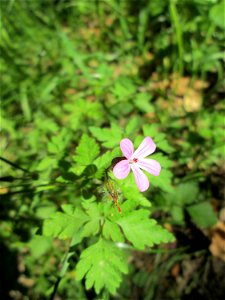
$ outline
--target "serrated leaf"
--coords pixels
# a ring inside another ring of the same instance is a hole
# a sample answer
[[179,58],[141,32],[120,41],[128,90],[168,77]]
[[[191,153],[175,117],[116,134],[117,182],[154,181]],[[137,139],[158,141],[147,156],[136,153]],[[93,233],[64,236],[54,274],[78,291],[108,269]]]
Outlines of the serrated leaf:
[[102,142],[104,147],[109,148],[113,148],[114,146],[118,146],[120,141],[122,137],[122,131],[120,127],[117,124],[113,123],[111,124],[111,128],[102,128],[91,126],[93,127],[89,127],[89,129],[94,137],[99,141]]
[[150,113],[155,111],[154,107],[150,102],[152,98],[152,95],[148,93],[139,93],[141,94],[137,94],[135,100],[133,102],[135,106],[136,107],[141,111],[145,113]]
[[133,136],[134,136],[135,131],[140,127],[140,122],[141,124],[140,118],[137,116],[135,116],[130,119],[126,125],[125,130],[126,137]]
[[59,151],[57,144],[52,143],[54,142],[49,142],[47,145],[48,152],[50,153],[57,154]]
[[148,125],[150,124],[145,124],[143,127],[143,132],[144,136],[148,136],[152,138],[154,138],[154,142],[155,141],[155,137],[157,136],[159,132],[158,133],[158,128],[156,124]]
[[172,192],[170,193],[163,193],[163,197],[165,202],[165,205],[169,206],[173,206],[176,205],[182,207],[187,204],[190,204],[196,201],[199,191],[197,184],[195,182],[189,181],[191,182],[180,183],[178,186],[174,187]]
[[217,218],[216,214],[213,210],[212,207],[209,202],[203,202],[191,206],[187,208],[187,210],[193,221],[195,223],[199,226],[204,228],[208,228],[211,227],[217,223]]
[[[120,186],[124,197],[128,200],[133,203],[133,209],[138,206],[149,207],[151,206],[151,202],[142,194],[140,192],[136,186],[135,182],[133,185],[124,184]],[[128,206],[129,206],[127,201],[124,205],[124,208]],[[130,182],[125,182],[128,183]]]
[[153,246],[154,244],[158,244],[164,242],[170,242],[174,240],[173,235],[161,226],[157,225],[155,220],[149,219],[149,212],[143,209],[139,209],[141,210],[131,212],[122,218],[117,221],[117,222],[121,227],[127,239],[138,249],[143,249],[147,246]]
[[89,219],[87,222],[83,227],[81,235],[84,237],[85,237],[97,234],[100,228],[100,219],[101,217],[98,206],[96,203],[88,203],[90,204],[86,205],[86,214],[88,215]]
[[176,241],[172,233],[167,230],[160,225],[156,224],[157,225],[152,226],[151,231],[151,235],[150,233],[152,244],[168,243]]
[[64,128],[62,131],[55,136],[52,136],[51,140],[49,141],[47,145],[48,151],[49,152],[53,154],[58,154],[56,155],[62,156],[63,155],[63,151],[65,148],[69,140],[70,140],[71,134],[68,130]]
[[62,208],[64,212],[57,212],[52,215],[51,218],[44,221],[43,230],[43,235],[48,236],[56,237],[60,239],[65,239],[72,238],[74,234],[78,231],[85,222],[88,221],[88,216],[80,209],[72,207],[74,206],[67,204],[69,205],[63,205]]
[[117,224],[112,222],[108,220],[106,220],[103,227],[103,235],[107,240],[110,239],[111,239],[116,242],[123,242],[124,240],[123,236],[118,225]]
[[34,117],[34,122],[37,127],[43,132],[48,133],[48,132],[53,133],[54,133],[59,131],[59,127],[52,119],[48,118],[45,118],[47,117],[40,114],[41,113],[36,113]]
[[99,152],[100,152],[99,147],[95,140],[91,137],[86,134],[83,134],[81,138],[80,142],[76,150],[75,156],[73,158],[77,163],[83,166],[86,166],[93,163],[94,159],[98,156]]
[[84,250],[81,255],[78,263],[76,267],[77,280],[81,280],[85,275],[86,279],[85,283],[86,289],[90,289],[93,285],[97,294],[104,288],[111,294],[115,294],[117,289],[122,281],[122,273],[126,274],[128,271],[128,267],[123,251],[115,246],[114,243],[100,239],[98,242]]

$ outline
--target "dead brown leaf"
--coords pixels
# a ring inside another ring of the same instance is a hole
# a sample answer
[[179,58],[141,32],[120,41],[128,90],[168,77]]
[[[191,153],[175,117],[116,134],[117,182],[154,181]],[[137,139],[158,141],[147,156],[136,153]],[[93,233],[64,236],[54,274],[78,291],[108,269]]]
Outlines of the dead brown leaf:
[[180,272],[180,266],[177,262],[172,268],[171,270],[171,274],[175,279],[177,277]]
[[35,283],[35,281],[33,279],[29,278],[24,275],[22,275],[18,278],[18,282],[24,286],[29,288],[33,286]]
[[188,89],[184,96],[183,101],[183,105],[186,112],[195,112],[201,109],[202,103],[202,98],[201,93],[192,89]]
[[175,92],[177,96],[184,96],[189,86],[190,82],[190,78],[188,77],[180,77],[182,78],[177,78],[172,80],[170,84],[171,89]]
[[209,249],[213,256],[217,257],[224,261],[225,263],[225,225],[222,221],[218,221],[218,222],[214,229],[212,234],[212,238],[211,243]]

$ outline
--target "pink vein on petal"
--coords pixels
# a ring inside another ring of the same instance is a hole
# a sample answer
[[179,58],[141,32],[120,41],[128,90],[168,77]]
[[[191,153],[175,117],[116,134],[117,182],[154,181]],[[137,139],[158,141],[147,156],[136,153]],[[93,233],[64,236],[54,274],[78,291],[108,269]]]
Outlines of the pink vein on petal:
[[130,159],[131,155],[132,156],[134,149],[133,144],[128,138],[124,138],[126,139],[121,140],[120,145],[121,151],[122,151],[124,156],[128,159]]
[[157,176],[159,175],[161,170],[161,166],[160,163],[155,160],[151,159],[143,158],[139,158],[141,159],[138,159],[137,165],[142,169],[146,171],[155,176]]
[[149,187],[149,181],[146,175],[141,171],[139,167],[134,164],[132,165],[131,166],[132,170],[134,174],[135,180],[140,191],[142,192],[146,191]]
[[137,157],[137,158],[140,157],[145,157],[151,154],[155,151],[156,147],[155,143],[153,141],[150,137],[146,137],[142,142],[138,148],[134,153],[132,156],[132,158]]
[[116,178],[117,177],[119,179],[123,179],[127,177],[130,171],[130,167],[129,162],[128,160],[123,160],[121,161],[115,165],[114,169],[113,167],[113,172]]

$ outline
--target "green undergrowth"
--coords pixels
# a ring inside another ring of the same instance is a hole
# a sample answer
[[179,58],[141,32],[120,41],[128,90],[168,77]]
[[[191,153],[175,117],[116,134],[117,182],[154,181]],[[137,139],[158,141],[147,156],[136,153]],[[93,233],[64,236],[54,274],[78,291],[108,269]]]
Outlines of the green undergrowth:
[[[15,260],[10,269],[3,260],[4,282],[11,282],[6,294],[15,299],[16,290],[22,299],[53,299],[56,294],[63,299],[130,299],[142,288],[139,297],[147,300],[180,296],[183,291],[164,288],[165,295],[160,294],[158,286],[168,275],[174,264],[180,263],[189,251],[178,238],[177,231],[188,232],[190,223],[200,231],[211,229],[217,222],[222,199],[221,195],[222,185],[218,178],[222,171],[224,148],[223,62],[224,24],[222,11],[225,1],[208,0],[174,1],[114,1],[21,1],[13,1],[1,1],[1,115],[0,126],[1,153],[0,157],[1,169],[0,239],[5,255]],[[151,136],[157,147],[156,152],[150,157],[160,162],[162,169],[159,177],[147,174],[151,187],[144,193],[140,193],[131,172],[125,180],[117,180],[111,170],[122,154],[119,145],[122,138],[129,138],[137,148],[145,136]],[[146,256],[150,259],[145,267],[137,262],[139,256]],[[1,291],[0,296],[7,300],[5,293]]]

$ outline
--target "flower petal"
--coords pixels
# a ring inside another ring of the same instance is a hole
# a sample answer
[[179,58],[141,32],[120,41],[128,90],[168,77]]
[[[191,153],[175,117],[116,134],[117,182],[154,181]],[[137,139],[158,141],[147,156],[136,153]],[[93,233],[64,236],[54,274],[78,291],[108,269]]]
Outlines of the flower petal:
[[146,171],[155,176],[157,176],[159,175],[161,170],[161,166],[160,163],[155,160],[151,159],[144,158],[140,158],[136,164],[142,169]]
[[140,169],[136,164],[132,164],[131,167],[134,174],[135,180],[140,191],[142,192],[146,191],[149,187],[149,181],[147,177]]
[[119,179],[123,179],[127,177],[130,171],[130,167],[129,162],[128,160],[123,160],[121,161],[115,165],[114,169],[113,167],[113,172],[116,178],[117,177]]
[[124,156],[128,159],[130,159],[131,155],[132,156],[134,149],[133,144],[128,138],[124,138],[126,139],[121,140],[120,145],[121,151],[122,151]]
[[156,147],[155,143],[153,141],[150,137],[146,137],[142,142],[136,151],[133,153],[132,158],[145,157],[151,154],[155,151]]

